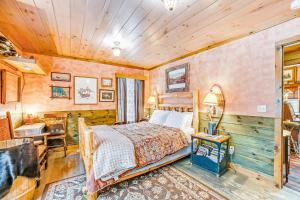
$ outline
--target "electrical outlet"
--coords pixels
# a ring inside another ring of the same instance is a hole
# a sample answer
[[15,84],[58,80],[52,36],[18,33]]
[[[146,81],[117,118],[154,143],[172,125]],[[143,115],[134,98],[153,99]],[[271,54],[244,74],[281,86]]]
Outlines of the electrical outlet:
[[266,113],[267,111],[267,105],[257,105],[257,112],[262,113]]
[[229,154],[232,155],[233,155],[233,154],[235,150],[234,146],[230,146],[229,149]]

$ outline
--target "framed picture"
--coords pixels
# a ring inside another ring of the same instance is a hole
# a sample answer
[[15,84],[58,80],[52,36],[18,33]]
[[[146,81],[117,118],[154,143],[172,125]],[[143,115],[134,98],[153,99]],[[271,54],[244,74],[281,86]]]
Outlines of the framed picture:
[[102,102],[114,102],[114,97],[115,93],[114,90],[101,90],[100,88],[99,93],[99,101]]
[[78,105],[82,105],[97,104],[97,99],[98,83],[98,79],[96,78],[88,77],[84,77],[74,76],[74,104]]
[[112,87],[112,83],[113,79],[111,78],[101,78],[101,87]]
[[295,72],[294,68],[290,68],[288,69],[284,69],[283,72],[283,79],[284,83],[293,82],[294,82],[294,70]]
[[55,72],[51,72],[51,80],[54,81],[61,81],[70,82],[71,80],[71,74],[69,73],[63,73]]
[[70,94],[70,87],[65,87],[55,86],[51,86],[51,98],[62,98],[71,99]]
[[167,93],[174,92],[182,92],[189,91],[189,63],[187,63],[174,67],[166,69],[166,91]]

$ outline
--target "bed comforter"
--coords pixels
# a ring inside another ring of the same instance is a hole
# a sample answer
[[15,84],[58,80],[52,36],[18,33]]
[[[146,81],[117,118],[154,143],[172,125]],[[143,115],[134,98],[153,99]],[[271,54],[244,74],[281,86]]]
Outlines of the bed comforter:
[[142,167],[160,160],[166,156],[174,153],[187,146],[188,144],[185,134],[179,129],[153,124],[146,122],[140,122],[140,123],[112,126],[93,126],[94,134],[95,146],[95,150],[93,161],[93,169],[87,183],[89,191],[94,192],[102,189],[108,185],[112,184],[121,176],[132,169]]

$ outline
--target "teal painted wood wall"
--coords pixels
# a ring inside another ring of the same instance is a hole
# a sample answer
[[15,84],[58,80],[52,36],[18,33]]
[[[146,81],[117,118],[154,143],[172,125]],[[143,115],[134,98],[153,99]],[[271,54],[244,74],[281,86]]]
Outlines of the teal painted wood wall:
[[[258,117],[235,115],[225,115],[220,123],[219,130],[221,134],[227,134],[231,136],[230,144],[235,146],[235,153],[233,157],[233,162],[243,167],[251,170],[273,176],[274,172],[274,151],[273,153],[274,145],[274,119],[265,117]],[[208,117],[206,113],[200,113],[200,132],[207,128],[208,122]]]

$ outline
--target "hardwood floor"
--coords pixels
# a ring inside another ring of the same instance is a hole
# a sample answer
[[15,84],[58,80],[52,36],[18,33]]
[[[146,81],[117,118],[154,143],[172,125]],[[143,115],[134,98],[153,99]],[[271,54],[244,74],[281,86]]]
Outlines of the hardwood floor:
[[68,156],[64,157],[64,152],[62,151],[51,151],[49,154],[48,166],[47,170],[42,169],[41,175],[41,179],[40,186],[36,189],[34,197],[35,200],[40,200],[42,197],[43,192],[45,188],[46,184],[54,182],[60,180],[75,176],[80,175],[85,173],[83,162],[81,161],[79,153],[77,152],[77,148],[68,147],[67,155]]
[[291,155],[290,170],[290,172],[288,178],[288,183],[285,184],[285,186],[289,188],[297,191],[300,192],[300,156],[295,155]]
[[[287,188],[280,190],[273,187],[272,181],[261,176],[255,176],[251,173],[246,171],[240,172],[235,174],[232,170],[229,171],[219,178],[195,165],[191,165],[188,157],[173,164],[180,170],[186,173],[225,196],[229,199],[243,200],[248,199],[254,200],[271,199],[282,200],[284,199],[295,200],[300,198],[300,193],[295,192]],[[41,199],[44,189],[46,184],[67,178],[82,174],[84,173],[84,169],[83,164],[77,151],[77,149],[68,149],[67,158],[63,157],[63,152],[50,152],[49,165],[47,170],[42,172],[42,178],[40,187],[35,191],[35,199]]]

